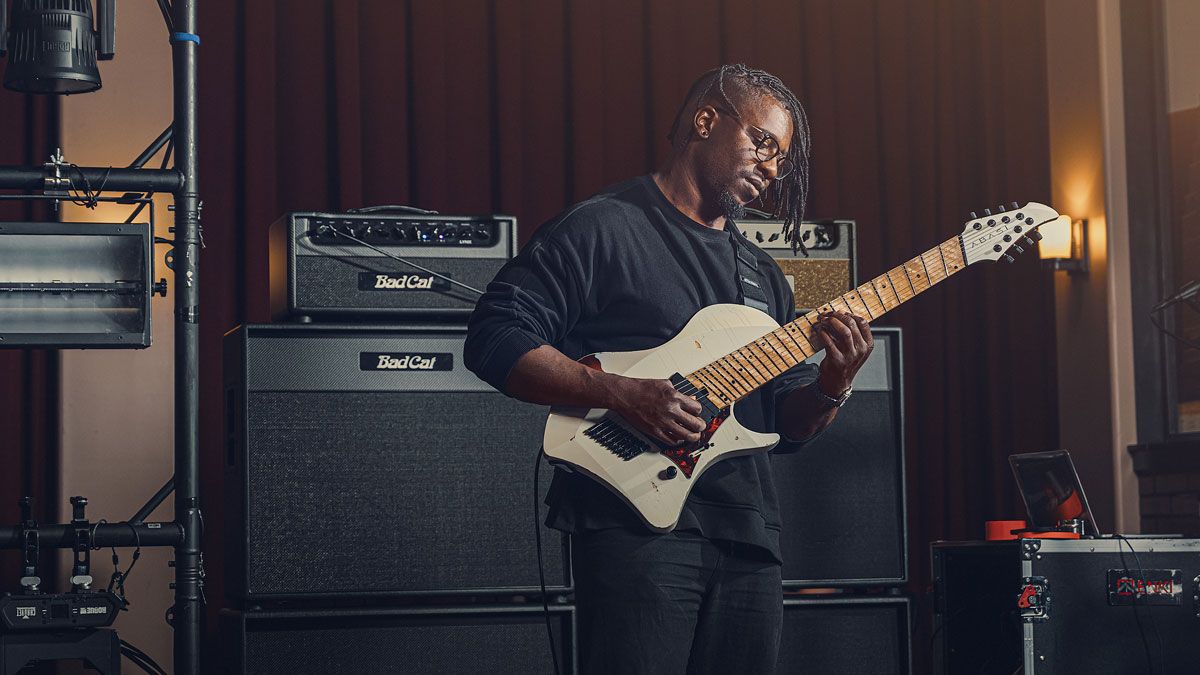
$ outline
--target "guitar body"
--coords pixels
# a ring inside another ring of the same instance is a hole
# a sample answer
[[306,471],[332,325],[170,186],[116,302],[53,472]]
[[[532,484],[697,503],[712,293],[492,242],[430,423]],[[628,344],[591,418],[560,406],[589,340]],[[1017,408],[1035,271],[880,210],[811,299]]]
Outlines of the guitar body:
[[[620,419],[603,409],[552,408],[545,431],[543,449],[551,462],[596,479],[628,503],[654,532],[669,532],[675,527],[693,485],[710,465],[723,459],[771,449],[779,440],[778,435],[751,431],[740,424],[735,414],[736,404],[712,422],[699,443],[684,449],[689,457],[675,461],[662,452],[652,451],[622,455],[611,441],[606,446],[585,433],[607,419],[609,425]],[[632,352],[597,353],[579,360],[583,363],[606,372],[637,378],[669,379],[674,374],[692,372],[780,327],[771,317],[761,311],[741,305],[723,304],[702,308],[674,338],[657,348]],[[626,425],[620,430],[657,449],[653,441]]]

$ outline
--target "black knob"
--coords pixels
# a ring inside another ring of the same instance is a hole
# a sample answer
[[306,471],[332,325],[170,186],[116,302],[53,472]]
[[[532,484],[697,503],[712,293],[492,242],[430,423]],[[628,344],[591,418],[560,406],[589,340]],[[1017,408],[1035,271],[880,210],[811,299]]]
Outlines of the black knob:
[[671,466],[665,469],[664,469],[657,474],[660,480],[668,480],[672,479],[677,475],[678,471],[675,466]]
[[982,228],[982,224],[978,222],[976,222],[972,225],[975,230],[979,230]]
[[1002,251],[1002,247],[998,244],[995,244],[993,248],[994,252],[1000,252]]
[[989,219],[987,223],[989,227],[994,226],[995,226],[996,222],[995,219]]
[[1002,222],[1007,223],[1011,221],[1011,218],[1007,216],[1005,216],[1002,218]]
[[1007,234],[1006,234],[1001,238],[1006,242],[1010,242],[1012,239],[1011,235]]
[[1014,231],[1018,233],[1022,232],[1024,228],[1023,227],[1022,225],[1018,224],[1014,226]]

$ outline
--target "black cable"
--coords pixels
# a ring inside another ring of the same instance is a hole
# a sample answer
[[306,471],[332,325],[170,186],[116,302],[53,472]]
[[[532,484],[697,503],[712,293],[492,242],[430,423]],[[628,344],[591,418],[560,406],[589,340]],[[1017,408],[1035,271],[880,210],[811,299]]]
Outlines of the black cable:
[[379,248],[337,228],[327,225],[323,225],[318,228],[318,233],[322,234],[331,232],[338,236],[344,237],[396,261],[412,267],[470,291],[480,296],[484,295],[483,291],[433,271]]
[[[173,150],[174,143],[173,138],[167,142],[163,157],[160,165],[160,169],[165,169],[171,157]],[[136,208],[126,219],[124,223],[131,223],[142,211],[149,202],[143,201]],[[151,191],[144,194],[140,199],[150,200],[154,196],[155,192]]]
[[[1138,577],[1134,584],[1132,599],[1132,604],[1135,620],[1144,649],[1147,662],[1149,675],[1153,675],[1154,669],[1152,653],[1142,624],[1140,615],[1138,611],[1139,583],[1143,586],[1146,582],[1143,570],[1135,549],[1124,535],[1114,534],[1113,536],[1118,539],[1118,554],[1127,579],[1130,575],[1130,571],[1123,554],[1121,542],[1125,543],[1133,554],[1138,571]],[[1166,659],[1162,649],[1161,637],[1155,622],[1154,626],[1160,649],[1160,664]]]
[[157,3],[163,16],[167,28],[169,33],[173,33],[174,31],[173,15],[171,7],[167,0],[157,0]]
[[536,452],[533,487],[533,506],[535,537],[537,552],[540,587],[544,612],[544,616],[555,675],[560,675],[557,650],[553,634],[546,587],[541,531],[540,512],[540,496],[539,481],[542,451]]
[[122,639],[120,642],[122,654],[137,665],[147,672],[153,675],[167,675],[166,671],[150,656],[132,644]]

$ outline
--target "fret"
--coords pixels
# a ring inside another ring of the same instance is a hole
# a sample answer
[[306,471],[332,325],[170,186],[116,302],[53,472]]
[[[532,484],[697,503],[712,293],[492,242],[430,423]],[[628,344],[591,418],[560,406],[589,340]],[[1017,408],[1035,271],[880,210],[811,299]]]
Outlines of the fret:
[[937,252],[939,261],[941,263],[945,276],[942,278],[948,278],[951,274],[946,262],[942,249],[944,245],[940,245],[933,250]]
[[961,239],[955,238],[944,243],[939,247],[946,259],[951,275],[957,272],[965,267],[964,256]]
[[762,371],[766,369],[761,364],[757,364],[751,361],[747,353],[745,347],[731,353],[727,358],[733,358],[732,363],[737,374],[744,379],[750,391],[758,387],[769,378],[764,376]]
[[[832,300],[829,304],[830,306],[838,311],[849,313],[853,314],[853,311],[843,297],[839,297]],[[841,302],[842,307],[840,309],[837,305],[838,302]]]
[[806,358],[815,354],[817,350],[811,344],[800,325],[795,321],[785,325],[784,328],[790,338],[800,347]]
[[[940,256],[936,247],[925,252],[921,255],[922,263],[925,267],[927,275],[932,285],[938,283],[946,279],[947,275],[939,260]],[[933,257],[938,255],[938,258]]]
[[788,360],[797,364],[803,361],[806,357],[804,351],[794,339],[790,335],[783,325],[770,334],[774,338],[780,349],[786,352],[788,356]]
[[919,256],[916,257],[905,262],[903,266],[911,284],[914,284],[914,296],[929,289],[930,285],[924,270],[924,265],[922,262],[920,271],[912,264],[914,260],[919,262]]
[[720,398],[714,388],[698,371],[684,377],[695,391],[691,393],[697,394],[703,391],[711,400]]
[[710,375],[706,372],[706,368],[701,369],[692,374],[703,385],[701,388],[708,392],[710,399],[717,398],[713,402],[720,407],[726,406],[736,398],[714,377]]
[[928,284],[931,286],[934,282],[930,274],[929,269],[925,261],[924,256],[929,252],[927,251],[917,256],[917,258],[921,264],[923,270]]
[[[886,313],[888,309],[884,302],[878,290],[871,281],[858,287],[860,297],[864,299],[864,302],[870,303],[875,316],[880,316]],[[866,295],[861,291],[865,287],[871,290],[871,295]]]
[[885,275],[878,277],[872,282],[880,296],[884,304],[885,309],[889,311],[904,302],[899,297],[895,289],[894,284],[889,275]]
[[750,356],[755,359],[756,363],[760,364],[765,367],[768,380],[782,373],[785,369],[781,368],[779,364],[775,362],[771,355],[764,350],[761,344],[757,340],[744,346],[742,349],[747,350]]
[[785,371],[790,369],[799,363],[800,359],[797,359],[782,343],[774,331],[763,336],[762,340],[778,355],[779,359],[784,365]]
[[794,323],[789,323],[781,326],[784,335],[785,334],[800,354],[804,355],[801,359],[808,357],[805,349],[796,338],[796,336],[793,331],[798,331],[799,330]]
[[736,375],[734,368],[726,363],[724,358],[711,363],[709,367],[715,372],[719,373],[723,381],[728,383],[729,388],[740,398],[751,391]]
[[908,264],[901,264],[894,269],[904,270],[904,275],[905,279],[908,283],[908,289],[912,290],[912,295],[907,295],[909,296],[903,300],[907,301],[917,297],[917,286],[914,286],[912,280],[912,274],[908,273]]
[[870,310],[858,295],[856,291],[851,291],[841,296],[850,309],[852,314],[868,320],[869,321],[874,318]]

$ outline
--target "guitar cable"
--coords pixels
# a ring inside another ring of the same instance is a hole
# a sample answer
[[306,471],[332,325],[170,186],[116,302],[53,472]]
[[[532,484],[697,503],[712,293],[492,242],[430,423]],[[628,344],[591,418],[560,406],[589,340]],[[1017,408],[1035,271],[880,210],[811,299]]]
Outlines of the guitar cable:
[[[1138,588],[1135,584],[1131,605],[1133,609],[1135,620],[1145,653],[1150,675],[1154,675],[1154,665],[1151,651],[1138,610]],[[1113,535],[1118,541],[1118,552],[1126,577],[1130,577],[1130,570],[1124,558],[1121,542],[1127,545],[1133,555],[1138,575],[1138,579],[1144,586],[1146,583],[1145,574],[1137,552],[1128,538],[1120,534]],[[1160,673],[1165,672],[1165,653],[1160,632],[1151,612],[1149,618],[1154,629],[1159,649],[1159,655]]]
[[541,531],[540,512],[540,493],[539,484],[540,468],[542,461],[542,451],[539,449],[535,456],[535,461],[533,487],[533,521],[537,553],[540,587],[545,621],[550,650],[553,662],[554,675],[560,674],[557,651],[553,634],[546,587]]

